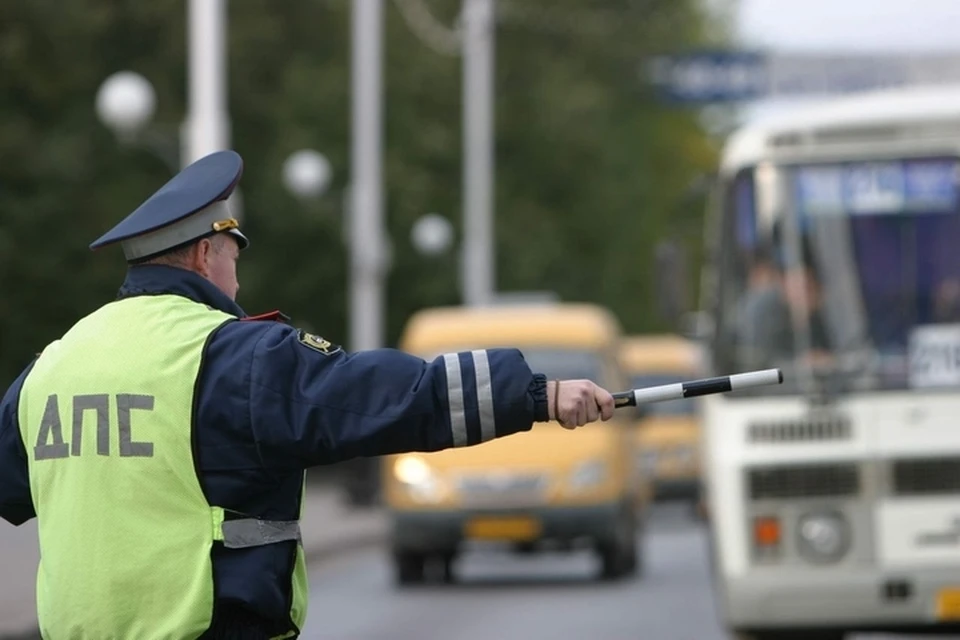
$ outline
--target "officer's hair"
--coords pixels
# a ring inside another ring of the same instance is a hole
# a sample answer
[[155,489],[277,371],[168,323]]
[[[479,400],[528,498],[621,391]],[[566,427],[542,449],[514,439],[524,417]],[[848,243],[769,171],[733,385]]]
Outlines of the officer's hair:
[[[145,261],[145,264],[156,264],[186,268],[188,267],[190,252],[199,240],[180,247],[179,247]],[[214,234],[208,238],[211,243],[211,247],[214,252],[218,254],[222,253],[226,245],[227,239],[224,234]]]

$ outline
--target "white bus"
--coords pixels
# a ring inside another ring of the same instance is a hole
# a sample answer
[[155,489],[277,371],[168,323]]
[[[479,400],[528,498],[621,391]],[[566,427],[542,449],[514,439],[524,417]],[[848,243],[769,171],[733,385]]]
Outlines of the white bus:
[[784,385],[702,398],[704,487],[710,515],[710,541],[718,608],[727,628],[750,638],[842,638],[852,630],[957,632],[960,621],[960,157],[960,87],[863,94],[826,103],[741,128],[726,141],[708,223],[709,254],[703,280],[709,370],[721,374],[775,366],[783,368]]

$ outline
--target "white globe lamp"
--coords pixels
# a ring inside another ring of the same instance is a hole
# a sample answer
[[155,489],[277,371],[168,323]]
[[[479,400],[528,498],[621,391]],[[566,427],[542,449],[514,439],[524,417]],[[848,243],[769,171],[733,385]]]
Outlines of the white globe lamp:
[[453,243],[454,232],[452,225],[445,217],[435,213],[431,213],[422,216],[416,221],[411,230],[411,240],[415,248],[424,255],[433,256],[441,254],[449,250]]
[[129,135],[141,130],[153,117],[156,105],[156,96],[153,86],[144,76],[132,71],[121,71],[111,75],[101,84],[96,97],[96,111],[101,121],[118,134]]
[[283,167],[283,180],[288,190],[299,198],[316,198],[323,194],[329,186],[332,175],[332,169],[330,163],[324,155],[314,150],[304,149],[292,153],[285,161]]

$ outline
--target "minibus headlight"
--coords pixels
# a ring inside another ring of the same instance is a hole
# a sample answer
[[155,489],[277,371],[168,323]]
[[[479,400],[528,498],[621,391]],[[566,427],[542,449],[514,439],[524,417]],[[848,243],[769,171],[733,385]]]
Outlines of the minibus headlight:
[[394,476],[414,499],[425,501],[434,501],[440,498],[441,492],[441,484],[437,475],[424,459],[415,455],[403,455],[396,460],[393,466],[393,472]]

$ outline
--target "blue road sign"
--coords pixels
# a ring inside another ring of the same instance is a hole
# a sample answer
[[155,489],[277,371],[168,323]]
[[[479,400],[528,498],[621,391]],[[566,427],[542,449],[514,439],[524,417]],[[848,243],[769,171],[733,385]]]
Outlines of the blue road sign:
[[710,52],[694,52],[672,56],[661,56],[654,59],[646,72],[650,81],[668,100],[689,103],[712,103],[735,102],[760,98],[766,94],[769,83],[767,58],[763,53],[746,51],[714,51]]
[[641,76],[652,84],[662,97],[672,102],[700,104],[741,102],[765,98],[844,94],[883,88],[960,82],[960,56],[954,54],[910,55],[906,56],[858,54],[837,55],[768,53],[748,50],[693,51],[694,52],[656,57],[642,69]]

